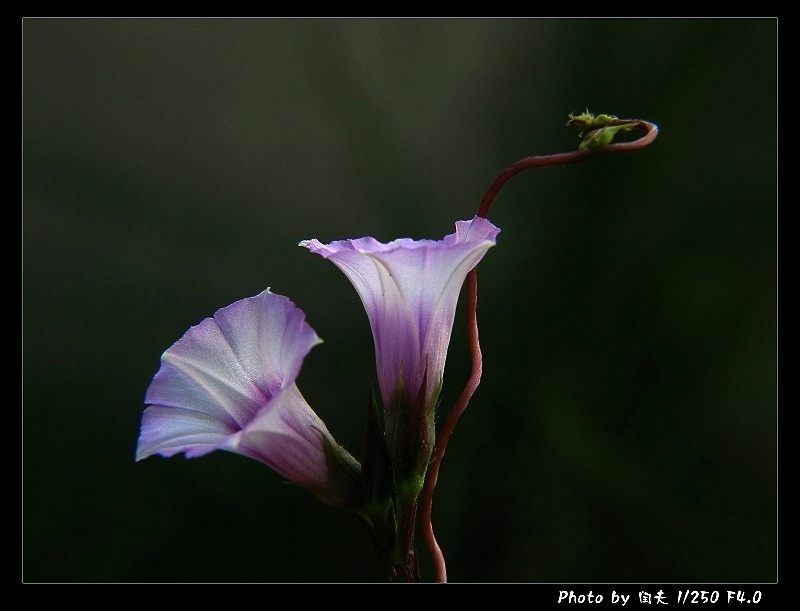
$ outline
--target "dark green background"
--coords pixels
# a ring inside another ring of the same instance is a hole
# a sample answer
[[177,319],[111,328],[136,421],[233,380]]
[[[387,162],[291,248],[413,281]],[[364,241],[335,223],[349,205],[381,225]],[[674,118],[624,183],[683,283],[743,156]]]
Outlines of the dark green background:
[[[483,382],[450,442],[435,499],[434,524],[454,582],[767,582],[777,580],[777,19],[325,19],[23,19],[23,580],[29,582],[367,582],[385,578],[361,526],[253,460],[220,452],[190,462],[181,457],[133,462],[144,393],[164,351],[193,324],[224,306],[269,287],[294,299],[325,342],[309,355],[297,383],[340,442],[360,454],[366,395],[376,378],[371,333],[356,293],[336,267],[296,245],[302,239],[441,237],[475,213],[480,197],[498,172],[521,157],[570,150],[579,142],[566,114],[584,109],[652,120],[662,127],[658,140],[644,151],[520,174],[500,193],[491,216],[503,232],[480,266],[480,317],[485,372]],[[459,310],[445,378],[442,407],[449,408],[468,375],[463,312]]]

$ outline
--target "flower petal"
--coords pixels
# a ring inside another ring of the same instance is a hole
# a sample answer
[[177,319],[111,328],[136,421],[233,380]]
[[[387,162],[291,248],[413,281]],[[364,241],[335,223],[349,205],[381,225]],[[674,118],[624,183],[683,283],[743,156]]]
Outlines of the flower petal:
[[267,290],[254,297],[244,299],[218,311],[213,318],[208,318],[192,328],[162,356],[161,367],[147,390],[145,401],[149,406],[143,416],[141,433],[137,450],[137,460],[158,453],[168,457],[184,450],[187,456],[199,456],[227,444],[227,438],[241,431],[263,410],[269,408],[273,398],[283,390],[293,386],[304,358],[313,346],[321,341],[305,320],[304,314],[288,299]]
[[227,425],[224,421],[197,410],[153,405],[146,409],[142,417],[141,430],[135,459],[140,460],[157,453],[165,457],[169,457],[184,451],[187,458],[199,457],[216,449],[232,434],[236,432],[234,428]]

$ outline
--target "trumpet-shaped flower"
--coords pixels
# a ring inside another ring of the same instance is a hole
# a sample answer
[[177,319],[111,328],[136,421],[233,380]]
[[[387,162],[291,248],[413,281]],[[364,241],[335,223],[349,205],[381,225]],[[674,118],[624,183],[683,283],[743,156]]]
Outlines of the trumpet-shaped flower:
[[399,382],[411,396],[417,396],[426,380],[426,405],[441,384],[459,293],[468,272],[475,267],[495,241],[499,229],[485,218],[476,217],[470,221],[456,222],[456,232],[439,241],[403,239],[382,243],[370,237],[338,241],[325,245],[315,239],[303,241],[299,244],[335,263],[350,280],[360,296],[369,318],[375,345],[379,385],[385,406],[389,407]]
[[157,453],[166,457],[183,452],[187,458],[199,457],[215,450],[226,450],[261,461],[289,480],[307,488],[324,501],[337,507],[349,504],[359,476],[359,465],[334,439],[321,419],[312,411],[295,384],[304,358],[321,340],[307,323],[304,314],[288,299],[267,290],[256,296],[244,299],[224,308],[187,331],[184,336],[163,354],[160,367],[146,393],[147,408],[143,414],[136,455],[137,461]]
[[434,433],[433,422],[435,408],[442,382],[446,356],[451,335],[458,298],[465,278],[495,242],[499,229],[485,218],[476,217],[469,221],[457,221],[455,232],[438,241],[403,239],[382,243],[370,237],[345,240],[324,244],[315,239],[303,241],[299,244],[330,260],[342,270],[358,292],[368,316],[374,340],[379,385],[386,412],[386,436],[396,478],[407,482],[408,498],[414,498],[421,488],[433,444]]

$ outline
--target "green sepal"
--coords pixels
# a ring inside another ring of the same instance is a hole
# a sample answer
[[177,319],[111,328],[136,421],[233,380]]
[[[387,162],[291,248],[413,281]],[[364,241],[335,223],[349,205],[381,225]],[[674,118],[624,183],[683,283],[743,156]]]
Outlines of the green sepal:
[[435,432],[434,421],[440,386],[433,393],[427,389],[428,379],[426,370],[419,390],[415,397],[408,392],[400,375],[391,400],[391,409],[387,409],[387,423],[386,440],[393,466],[394,480],[394,490],[397,497],[404,499],[399,503],[404,504],[416,499],[422,488],[435,441]]
[[371,535],[377,553],[392,575],[400,558],[397,546],[397,527],[394,506],[394,491],[393,470],[374,392],[371,388],[368,402],[361,475],[363,484],[361,503],[356,513]]
[[384,504],[391,501],[393,484],[393,476],[391,459],[386,445],[384,433],[380,423],[379,411],[374,392],[371,388],[367,410],[366,427],[361,471],[365,489],[366,501],[371,504]]
[[311,489],[314,494],[324,502],[332,506],[346,509],[357,510],[363,502],[363,482],[361,465],[342,447],[325,435],[323,435],[328,469],[328,478],[324,486],[319,486]]

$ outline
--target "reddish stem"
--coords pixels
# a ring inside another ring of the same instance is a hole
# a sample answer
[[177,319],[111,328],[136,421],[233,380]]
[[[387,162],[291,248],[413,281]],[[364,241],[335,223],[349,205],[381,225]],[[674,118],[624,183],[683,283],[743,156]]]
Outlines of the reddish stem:
[[[447,417],[438,436],[420,499],[420,517],[422,534],[433,560],[435,581],[441,583],[447,582],[446,562],[433,532],[432,519],[432,509],[433,493],[438,480],[438,475],[447,444],[458,420],[465,410],[480,382],[482,371],[482,355],[480,347],[477,320],[477,272],[474,268],[467,276],[466,312],[468,329],[468,340],[472,358],[472,366],[469,378],[462,392]],[[495,197],[507,181],[525,169],[569,164],[587,160],[602,154],[628,152],[641,149],[652,143],[658,135],[658,126],[648,121],[638,120],[614,120],[608,125],[627,125],[645,130],[645,134],[634,141],[614,143],[595,148],[548,155],[523,158],[502,171],[494,180],[482,198],[476,216],[487,218]]]
[[445,420],[438,438],[434,452],[421,495],[421,533],[430,551],[434,565],[435,581],[443,584],[447,581],[445,560],[434,534],[432,524],[432,497],[438,478],[438,474],[447,443],[459,418],[466,408],[473,394],[479,385],[482,372],[482,359],[477,326],[477,271],[473,268],[467,276],[467,295],[466,300],[469,348],[472,355],[472,367],[470,376],[461,394]]
[[629,121],[615,120],[608,125],[630,124],[646,130],[645,134],[636,140],[628,142],[612,143],[602,147],[541,156],[534,156],[521,159],[504,170],[497,176],[484,195],[478,209],[477,216],[487,218],[493,201],[499,191],[509,179],[525,169],[569,164],[587,160],[602,154],[628,152],[638,150],[649,145],[658,136],[658,126],[648,121]]

